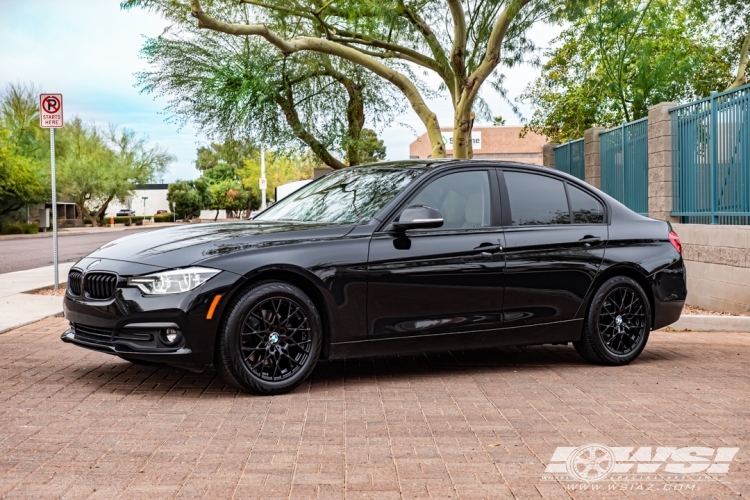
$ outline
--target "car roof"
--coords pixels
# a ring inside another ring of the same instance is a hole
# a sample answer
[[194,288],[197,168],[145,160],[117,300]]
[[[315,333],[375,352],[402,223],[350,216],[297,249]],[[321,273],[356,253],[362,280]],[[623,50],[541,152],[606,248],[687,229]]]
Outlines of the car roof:
[[464,166],[469,167],[484,166],[500,168],[516,168],[539,173],[555,175],[575,183],[585,185],[581,180],[569,174],[550,168],[538,165],[526,163],[491,159],[459,159],[447,158],[445,159],[414,159],[393,161],[365,164],[348,168],[405,168],[438,169]]

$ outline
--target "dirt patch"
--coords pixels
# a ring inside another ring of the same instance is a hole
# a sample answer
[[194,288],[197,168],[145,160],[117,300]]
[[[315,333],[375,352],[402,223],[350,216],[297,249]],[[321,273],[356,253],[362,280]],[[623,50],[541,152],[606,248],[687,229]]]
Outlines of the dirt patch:
[[51,286],[36,290],[24,293],[30,294],[37,295],[62,296],[66,295],[65,294],[66,288],[66,284],[61,283],[57,291],[54,290],[54,286]]
[[724,316],[750,316],[750,314],[742,314],[726,312],[711,311],[700,308],[699,307],[686,305],[684,306],[682,314],[687,315],[701,315]]

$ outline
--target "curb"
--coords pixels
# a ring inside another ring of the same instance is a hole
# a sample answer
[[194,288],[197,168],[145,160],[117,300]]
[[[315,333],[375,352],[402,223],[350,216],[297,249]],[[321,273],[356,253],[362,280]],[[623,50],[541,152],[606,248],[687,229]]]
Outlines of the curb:
[[730,316],[708,315],[682,315],[677,322],[667,327],[673,330],[680,331],[732,332],[741,332],[746,333],[750,332],[750,316]]

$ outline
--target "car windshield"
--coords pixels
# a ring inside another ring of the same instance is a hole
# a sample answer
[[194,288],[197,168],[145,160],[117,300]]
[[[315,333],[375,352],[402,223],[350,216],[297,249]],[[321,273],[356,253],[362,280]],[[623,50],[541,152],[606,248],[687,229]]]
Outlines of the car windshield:
[[302,188],[288,196],[257,216],[253,220],[286,220],[320,222],[355,223],[367,221],[417,177],[424,172],[424,168],[415,168],[411,165],[407,168],[398,166],[382,167],[346,168],[327,175],[321,179]]

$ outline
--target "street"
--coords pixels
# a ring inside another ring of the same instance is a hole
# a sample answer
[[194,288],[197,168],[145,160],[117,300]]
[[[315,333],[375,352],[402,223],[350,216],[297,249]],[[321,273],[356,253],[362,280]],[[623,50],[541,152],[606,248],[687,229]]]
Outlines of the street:
[[[5,273],[42,267],[53,264],[52,232],[48,232],[45,236],[12,238],[8,237],[0,238],[0,273]],[[114,231],[102,229],[100,233],[86,233],[64,232],[59,233],[58,247],[59,257],[59,262],[74,262],[90,253],[102,245],[113,240],[141,231],[159,229],[151,227]]]

